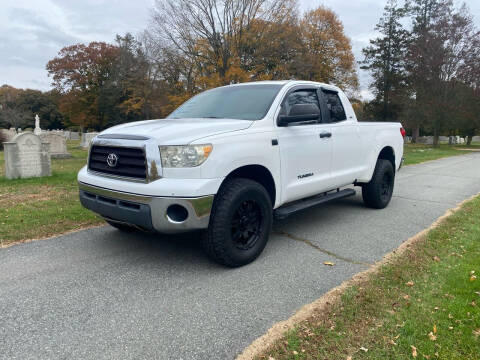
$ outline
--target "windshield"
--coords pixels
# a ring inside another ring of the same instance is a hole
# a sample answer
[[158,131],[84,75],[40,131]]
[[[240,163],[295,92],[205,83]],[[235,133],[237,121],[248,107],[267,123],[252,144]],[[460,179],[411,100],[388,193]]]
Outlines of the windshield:
[[230,119],[259,120],[263,118],[267,113],[275,97],[283,85],[278,84],[270,85],[252,85],[230,86],[217,88],[200,93],[186,102],[169,115],[168,118],[223,118]]

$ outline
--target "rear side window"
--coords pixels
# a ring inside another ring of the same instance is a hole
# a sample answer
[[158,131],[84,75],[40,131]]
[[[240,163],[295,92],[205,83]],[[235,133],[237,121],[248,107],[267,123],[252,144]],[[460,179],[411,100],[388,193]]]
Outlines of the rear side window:
[[280,115],[288,115],[293,105],[300,104],[313,104],[319,107],[319,102],[317,92],[315,89],[304,89],[298,90],[292,92],[288,95],[281,108]]
[[322,90],[326,100],[327,108],[330,114],[330,122],[338,122],[346,120],[346,115],[341,101],[339,97],[337,92],[331,91]]

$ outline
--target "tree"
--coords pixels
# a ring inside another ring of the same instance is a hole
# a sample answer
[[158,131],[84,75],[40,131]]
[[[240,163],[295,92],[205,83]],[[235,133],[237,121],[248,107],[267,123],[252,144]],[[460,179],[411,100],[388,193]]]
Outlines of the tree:
[[465,6],[456,11],[451,0],[415,0],[409,9],[413,17],[412,41],[407,58],[407,62],[410,73],[412,88],[415,99],[415,112],[420,125],[431,127],[434,137],[434,145],[438,144],[438,138],[442,131],[458,128],[452,121],[463,110],[459,108],[459,103],[451,100],[455,97],[456,87],[463,87],[457,80],[461,75],[462,69],[465,65],[471,53],[478,52],[475,47],[478,42],[478,33],[475,29],[472,18]]
[[380,19],[379,23],[375,26],[375,30],[381,34],[378,38],[370,40],[370,45],[362,50],[364,57],[361,68],[370,71],[373,77],[373,81],[370,86],[373,91],[375,98],[371,105],[372,115],[384,121],[398,121],[406,95],[406,85],[405,54],[407,50],[408,38],[408,32],[403,28],[402,21],[406,12],[404,8],[399,6],[397,0],[389,0],[385,7],[383,15]]
[[53,85],[63,95],[60,104],[61,111],[67,115],[71,123],[84,127],[102,128],[109,120],[104,106],[99,106],[99,98],[102,88],[111,77],[113,66],[119,51],[118,47],[102,42],[91,42],[88,46],[81,44],[69,46],[62,49],[57,57],[47,63],[46,69],[53,78]]
[[[193,65],[190,70],[195,72],[195,78],[200,89],[242,81],[248,80],[249,76],[242,66],[240,50],[244,43],[243,38],[255,21],[261,19],[264,24],[274,21],[287,13],[296,2],[289,0],[157,0],[152,17],[153,23],[152,33],[157,37],[158,41],[184,58]],[[261,23],[256,21],[257,26]]]
[[350,41],[345,35],[342,23],[334,12],[322,6],[305,14],[304,18],[300,21],[300,26],[302,37],[302,47],[294,74],[298,78],[335,84],[345,89],[355,91],[358,87],[358,80],[355,67],[355,60],[352,51]]
[[33,118],[29,112],[24,108],[20,105],[18,101],[20,97],[23,90],[14,88],[14,87],[6,85],[0,86],[0,127],[8,128],[13,127],[15,128],[29,126],[33,122]]

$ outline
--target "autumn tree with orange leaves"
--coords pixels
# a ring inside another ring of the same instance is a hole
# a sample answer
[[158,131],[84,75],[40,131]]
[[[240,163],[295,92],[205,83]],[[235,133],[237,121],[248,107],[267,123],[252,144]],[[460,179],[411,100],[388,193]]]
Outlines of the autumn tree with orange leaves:
[[69,119],[71,123],[82,127],[100,128],[107,123],[107,112],[101,104],[104,87],[111,77],[113,67],[120,49],[116,46],[102,42],[93,42],[88,45],[78,44],[63,48],[56,57],[48,62],[46,68],[53,80],[53,85],[63,95],[60,104],[60,109]]

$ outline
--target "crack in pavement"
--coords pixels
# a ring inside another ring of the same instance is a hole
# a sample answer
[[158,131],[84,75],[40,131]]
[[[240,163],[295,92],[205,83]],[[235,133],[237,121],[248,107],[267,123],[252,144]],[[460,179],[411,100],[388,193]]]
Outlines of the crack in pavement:
[[436,204],[447,205],[454,205],[457,203],[453,202],[444,202],[431,200],[419,199],[414,199],[404,196],[398,195],[394,195],[391,197],[408,200],[416,202],[424,202]]
[[367,266],[369,267],[375,264],[359,261],[341,256],[330,251],[322,248],[316,245],[307,239],[301,238],[281,230],[274,230],[273,233],[277,235],[284,236],[293,240],[304,243],[315,249],[320,252],[339,260],[353,264]]

